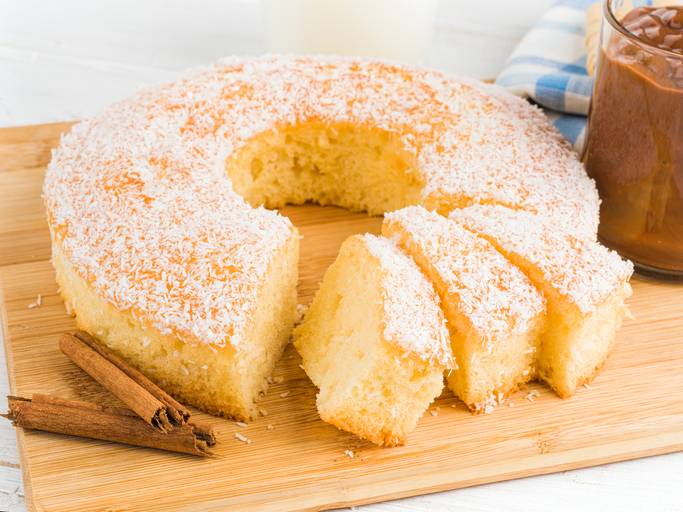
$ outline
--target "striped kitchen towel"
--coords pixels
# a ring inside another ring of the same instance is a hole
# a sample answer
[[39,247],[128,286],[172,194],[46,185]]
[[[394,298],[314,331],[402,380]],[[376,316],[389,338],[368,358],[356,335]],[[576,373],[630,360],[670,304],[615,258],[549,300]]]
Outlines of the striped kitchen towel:
[[586,69],[586,11],[593,8],[600,0],[561,0],[549,9],[523,38],[511,55],[496,82],[515,94],[528,98],[545,109],[554,125],[574,146],[575,150],[581,151],[593,82]]

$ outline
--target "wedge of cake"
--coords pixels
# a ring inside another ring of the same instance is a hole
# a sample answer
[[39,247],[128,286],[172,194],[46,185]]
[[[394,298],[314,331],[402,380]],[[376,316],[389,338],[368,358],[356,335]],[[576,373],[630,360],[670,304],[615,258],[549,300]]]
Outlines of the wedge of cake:
[[504,395],[535,376],[535,359],[545,311],[545,301],[526,277],[488,242],[442,216],[421,207],[408,207],[385,216],[382,233],[393,240],[416,261],[418,265],[433,283],[438,294],[449,326],[452,349],[459,367],[449,372],[447,378],[450,389],[473,410],[487,413]]
[[490,242],[513,263],[519,267],[545,296],[548,306],[547,321],[538,360],[538,374],[562,397],[571,396],[579,385],[590,381],[604,363],[611,349],[615,335],[627,310],[625,300],[632,292],[628,282],[633,272],[633,265],[597,242],[580,238],[562,231],[543,218],[531,213],[500,206],[476,205],[451,212],[450,218]]
[[320,288],[303,321],[294,331],[294,345],[302,357],[304,370],[318,388],[317,407],[323,420],[377,444],[390,446],[403,444],[428,406],[443,390],[443,370],[454,365],[445,321],[433,288],[412,260],[387,239],[370,235],[357,235],[345,240],[335,262],[327,270]]

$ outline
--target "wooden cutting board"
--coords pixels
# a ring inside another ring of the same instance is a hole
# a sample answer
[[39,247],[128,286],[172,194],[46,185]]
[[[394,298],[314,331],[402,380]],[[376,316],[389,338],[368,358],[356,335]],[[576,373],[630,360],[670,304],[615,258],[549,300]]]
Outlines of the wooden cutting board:
[[[473,416],[446,391],[420,422],[405,448],[380,449],[320,421],[315,409],[315,389],[298,366],[299,357],[290,346],[274,372],[285,380],[273,386],[261,404],[269,414],[242,428],[232,422],[198,414],[202,419],[212,421],[219,431],[219,458],[208,460],[38,432],[17,432],[28,503],[38,511],[137,510],[171,511],[254,510],[313,510],[359,504],[683,450],[683,285],[657,283],[635,278],[631,307],[634,317],[620,330],[616,350],[590,388],[582,388],[572,399],[562,400],[540,384],[512,396],[514,407],[502,406],[489,415]],[[70,123],[0,129],[0,283],[3,296],[2,315],[11,392],[25,396],[38,392],[114,404],[111,397],[60,353],[56,343],[61,332],[75,327],[59,299],[51,265],[48,236],[40,194],[45,166],[60,135]],[[333,261],[341,241],[354,232],[378,232],[381,220],[335,208],[306,206],[286,208],[285,212],[302,231],[300,302],[309,302],[326,267]],[[237,431],[254,441],[247,445],[234,438]],[[533,403],[525,398],[533,388],[541,394]],[[29,309],[40,293],[43,305]]]

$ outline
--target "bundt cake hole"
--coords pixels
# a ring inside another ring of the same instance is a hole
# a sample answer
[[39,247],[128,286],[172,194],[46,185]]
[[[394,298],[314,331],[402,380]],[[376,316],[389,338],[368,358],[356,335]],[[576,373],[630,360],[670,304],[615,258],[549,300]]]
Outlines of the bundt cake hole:
[[317,203],[321,205],[333,205],[377,215],[419,202],[424,184],[414,155],[407,151],[398,137],[385,130],[342,123],[330,124],[319,122],[307,122],[261,133],[253,138],[226,161],[226,171],[231,179],[234,189],[252,205],[270,208],[281,208],[288,204]]

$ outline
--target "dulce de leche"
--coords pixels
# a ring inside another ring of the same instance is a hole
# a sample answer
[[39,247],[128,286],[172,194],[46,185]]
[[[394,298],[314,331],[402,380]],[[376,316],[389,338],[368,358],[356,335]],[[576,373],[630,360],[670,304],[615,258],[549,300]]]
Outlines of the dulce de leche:
[[632,260],[643,269],[683,276],[683,6],[670,7],[641,7],[632,10],[621,19],[621,28],[603,32],[603,41],[590,112],[587,139],[583,158],[588,172],[596,181],[602,201],[599,236],[604,243]]

